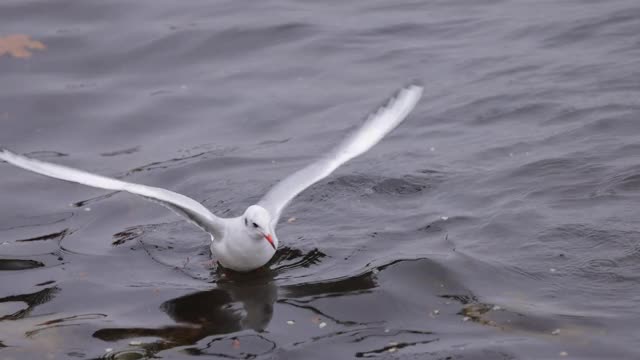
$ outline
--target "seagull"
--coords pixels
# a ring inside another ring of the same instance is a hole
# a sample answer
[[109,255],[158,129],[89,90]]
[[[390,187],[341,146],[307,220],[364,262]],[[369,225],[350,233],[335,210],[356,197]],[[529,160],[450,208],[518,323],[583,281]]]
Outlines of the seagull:
[[248,272],[259,268],[266,264],[275,254],[279,241],[274,231],[283,210],[294,197],[313,184],[328,176],[341,165],[367,151],[401,123],[413,109],[422,95],[423,87],[414,83],[401,89],[384,105],[368,116],[362,125],[331,150],[310,164],[277,183],[257,204],[249,206],[241,216],[230,218],[219,218],[197,201],[181,194],[161,188],[132,183],[91,173],[85,171],[34,159],[20,155],[0,146],[0,159],[23,169],[54,178],[102,189],[132,193],[161,204],[186,218],[211,236],[211,253],[222,267],[240,272]]

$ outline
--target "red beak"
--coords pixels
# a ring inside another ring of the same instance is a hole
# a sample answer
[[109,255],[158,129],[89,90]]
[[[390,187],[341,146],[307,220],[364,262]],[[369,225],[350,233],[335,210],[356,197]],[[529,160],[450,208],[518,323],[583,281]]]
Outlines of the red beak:
[[274,244],[272,235],[268,234],[263,236],[265,237],[265,238],[270,244],[273,248],[275,251],[276,249],[275,244]]

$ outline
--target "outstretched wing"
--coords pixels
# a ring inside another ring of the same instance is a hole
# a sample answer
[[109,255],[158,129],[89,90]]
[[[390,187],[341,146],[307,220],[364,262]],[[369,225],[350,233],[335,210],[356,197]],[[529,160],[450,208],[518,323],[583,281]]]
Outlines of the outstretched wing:
[[292,199],[309,186],[331,174],[338,167],[349,160],[364,153],[377,143],[387,134],[400,124],[414,108],[422,94],[423,88],[418,85],[410,85],[402,89],[383,106],[374,113],[368,116],[363,125],[347,137],[336,147],[314,162],[289,176],[277,184],[260,200],[259,204],[271,213],[274,228],[277,223],[283,209]]
[[30,171],[51,177],[97,188],[120,191],[124,191],[141,196],[159,203],[179,214],[186,217],[192,222],[207,232],[211,233],[216,239],[220,239],[224,231],[224,222],[195,200],[180,194],[164,189],[126,182],[119,180],[98,175],[64,166],[29,158],[12,152],[0,147],[0,159],[19,167]]

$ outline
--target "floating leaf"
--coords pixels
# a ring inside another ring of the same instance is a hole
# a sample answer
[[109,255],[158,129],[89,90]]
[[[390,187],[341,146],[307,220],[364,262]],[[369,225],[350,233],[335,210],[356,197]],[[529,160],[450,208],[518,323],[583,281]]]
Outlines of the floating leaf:
[[15,34],[2,37],[0,37],[0,56],[7,54],[17,58],[29,58],[32,54],[30,50],[43,50],[46,48],[44,44],[39,41],[33,40],[28,36],[23,34]]

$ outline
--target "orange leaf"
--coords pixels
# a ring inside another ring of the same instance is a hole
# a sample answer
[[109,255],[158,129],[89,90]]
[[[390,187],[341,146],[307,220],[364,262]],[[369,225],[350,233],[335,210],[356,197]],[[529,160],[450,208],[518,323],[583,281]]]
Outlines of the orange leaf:
[[43,50],[47,47],[43,43],[32,39],[28,36],[23,34],[15,34],[2,37],[0,37],[0,56],[7,54],[17,58],[29,58],[32,54],[30,50]]

